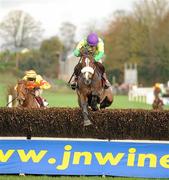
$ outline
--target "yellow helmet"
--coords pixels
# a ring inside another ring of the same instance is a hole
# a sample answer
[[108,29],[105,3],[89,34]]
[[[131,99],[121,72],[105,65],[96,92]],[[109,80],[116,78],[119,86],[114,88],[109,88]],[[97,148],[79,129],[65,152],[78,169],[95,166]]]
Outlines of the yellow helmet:
[[37,74],[34,70],[28,70],[30,71],[26,71],[25,73],[28,79],[29,78],[36,78]]
[[160,83],[155,83],[155,88],[160,88]]

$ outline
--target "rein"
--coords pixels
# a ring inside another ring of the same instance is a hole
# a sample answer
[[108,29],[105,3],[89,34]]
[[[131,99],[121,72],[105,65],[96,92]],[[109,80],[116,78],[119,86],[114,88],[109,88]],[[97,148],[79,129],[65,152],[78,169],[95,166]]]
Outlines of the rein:
[[16,97],[6,104],[6,106],[7,108],[9,104],[13,102],[13,101],[17,99],[18,95]]
[[[75,73],[75,71],[74,71],[70,78],[68,82],[69,85]],[[82,58],[81,56],[78,62],[78,64],[79,64]]]

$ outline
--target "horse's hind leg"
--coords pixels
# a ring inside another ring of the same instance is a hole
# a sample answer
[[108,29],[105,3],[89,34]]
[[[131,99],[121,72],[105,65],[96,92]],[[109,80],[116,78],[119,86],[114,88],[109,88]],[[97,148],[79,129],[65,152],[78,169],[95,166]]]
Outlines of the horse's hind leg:
[[107,97],[101,102],[100,107],[100,109],[103,109],[110,106],[112,104],[112,100],[111,102]]
[[100,104],[100,109],[103,109],[110,106],[111,105],[113,101],[113,97],[112,88],[107,88],[109,89],[106,89],[104,93],[104,97],[101,103]]

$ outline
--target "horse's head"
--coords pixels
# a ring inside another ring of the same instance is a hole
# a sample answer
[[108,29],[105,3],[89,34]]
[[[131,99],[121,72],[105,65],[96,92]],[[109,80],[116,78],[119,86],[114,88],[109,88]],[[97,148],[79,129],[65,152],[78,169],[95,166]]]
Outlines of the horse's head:
[[81,59],[82,67],[81,72],[83,76],[85,84],[88,85],[90,85],[95,71],[95,67],[93,55],[91,54],[82,54],[82,61]]
[[16,90],[17,92],[17,99],[20,105],[22,105],[24,102],[26,98],[27,93],[26,82],[25,80],[19,80],[17,86]]

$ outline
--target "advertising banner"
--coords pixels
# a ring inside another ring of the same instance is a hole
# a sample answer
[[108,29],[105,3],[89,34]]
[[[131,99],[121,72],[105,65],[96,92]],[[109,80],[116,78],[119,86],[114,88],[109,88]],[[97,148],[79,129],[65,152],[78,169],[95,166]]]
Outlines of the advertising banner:
[[60,175],[104,175],[117,176],[134,177],[157,178],[169,178],[169,143],[124,142],[102,141],[94,141],[62,140],[0,140],[0,174],[16,174],[20,173],[31,174]]

